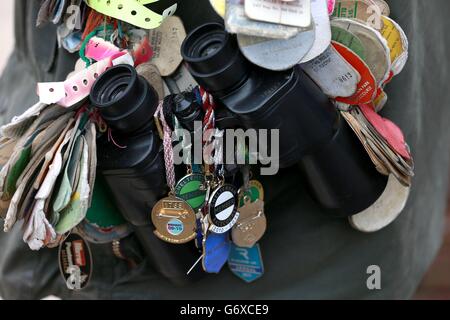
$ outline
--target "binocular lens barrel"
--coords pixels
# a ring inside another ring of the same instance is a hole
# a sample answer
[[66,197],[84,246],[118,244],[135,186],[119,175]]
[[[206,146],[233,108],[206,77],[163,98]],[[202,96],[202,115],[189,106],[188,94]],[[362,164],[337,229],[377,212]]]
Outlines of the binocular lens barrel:
[[158,96],[155,90],[150,86],[146,80],[137,74],[135,68],[129,65],[122,64],[113,67],[109,69],[100,76],[94,84],[91,90],[90,99],[93,106],[98,108],[102,116],[109,126],[124,133],[129,133],[135,131],[140,128],[153,121],[153,116],[158,105]]
[[226,32],[223,25],[218,23],[209,23],[201,26],[191,32],[184,41],[181,48],[181,53],[184,60],[187,64],[190,72],[199,84],[211,93],[220,93],[238,85],[248,77],[249,69],[249,63],[240,52],[235,35],[232,35]]

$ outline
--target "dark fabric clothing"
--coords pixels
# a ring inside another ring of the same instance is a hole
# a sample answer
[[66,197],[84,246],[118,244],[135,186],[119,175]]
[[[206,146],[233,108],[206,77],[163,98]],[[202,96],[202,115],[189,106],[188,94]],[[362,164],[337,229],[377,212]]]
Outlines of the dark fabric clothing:
[[[382,113],[402,127],[416,160],[416,175],[407,207],[397,221],[387,228],[375,234],[364,234],[352,229],[346,220],[330,218],[309,196],[299,169],[294,167],[283,171],[277,176],[262,179],[266,192],[266,210],[269,226],[261,245],[266,272],[262,278],[250,285],[233,276],[225,267],[219,275],[209,275],[198,283],[185,287],[176,287],[160,276],[145,262],[130,271],[125,263],[114,257],[109,245],[92,245],[94,264],[93,280],[84,291],[74,293],[67,290],[58,270],[57,250],[44,249],[38,252],[31,252],[22,240],[21,226],[17,225],[9,234],[0,234],[0,296],[7,299],[34,299],[53,294],[63,298],[146,299],[254,299],[402,299],[411,297],[441,244],[448,183],[450,132],[447,127],[450,116],[450,91],[446,88],[449,78],[450,41],[445,36],[450,28],[450,21],[447,16],[450,9],[450,2],[443,0],[389,0],[393,18],[405,29],[410,41],[410,58],[406,68],[388,87],[389,102]],[[21,113],[38,99],[35,94],[36,81],[61,81],[73,67],[77,57],[57,48],[53,24],[39,30],[34,27],[39,1],[16,0],[16,48],[0,81],[0,111],[4,122]],[[188,29],[209,19],[216,19],[206,0],[181,0],[179,4],[178,14],[182,17]],[[366,267],[376,264],[382,268],[382,290],[369,291],[366,286]]]

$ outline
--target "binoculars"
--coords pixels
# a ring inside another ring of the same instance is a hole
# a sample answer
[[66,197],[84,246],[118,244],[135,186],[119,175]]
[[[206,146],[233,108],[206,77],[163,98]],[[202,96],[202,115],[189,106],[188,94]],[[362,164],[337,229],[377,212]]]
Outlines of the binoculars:
[[[213,95],[218,105],[216,111],[216,126],[221,129],[234,128],[279,130],[279,159],[280,167],[302,168],[315,199],[333,216],[348,217],[367,209],[377,200],[386,188],[387,178],[378,173],[354,134],[335,107],[311,79],[298,66],[286,71],[276,72],[263,69],[252,64],[241,54],[235,36],[226,32],[222,24],[207,23],[191,31],[182,45],[181,52],[188,69],[199,85]],[[98,78],[92,89],[90,97],[92,105],[96,107],[112,130],[115,142],[127,148],[120,148],[111,143],[104,137],[98,142],[98,158],[99,168],[113,194],[115,203],[125,218],[134,226],[136,234],[156,270],[176,284],[184,284],[202,276],[198,268],[187,277],[186,272],[200,255],[193,245],[171,245],[160,240],[154,235],[149,213],[158,200],[168,194],[161,141],[156,132],[153,116],[159,103],[155,90],[129,65],[119,65],[109,69]],[[172,110],[185,128],[192,131],[192,122],[203,118],[203,111],[192,94],[187,93],[171,97]]]

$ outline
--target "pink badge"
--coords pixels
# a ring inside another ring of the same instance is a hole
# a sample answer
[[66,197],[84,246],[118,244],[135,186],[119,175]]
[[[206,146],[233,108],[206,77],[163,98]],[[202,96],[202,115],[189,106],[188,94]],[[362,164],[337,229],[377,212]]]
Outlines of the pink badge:
[[120,49],[109,42],[97,37],[91,38],[86,46],[85,53],[85,57],[99,61],[108,58],[120,52]]
[[400,155],[407,160],[411,160],[411,156],[407,148],[403,132],[401,130],[396,124],[389,120],[382,117],[378,114],[368,105],[360,105],[359,107],[362,112],[366,118],[383,138],[387,141],[390,146]]
[[333,12],[335,7],[335,2],[337,1],[333,0],[328,0],[328,11],[329,15],[332,15]]
[[143,63],[149,62],[153,55],[153,50],[147,37],[145,37],[141,43],[137,47],[133,52],[134,62],[135,60],[135,66],[137,66]]

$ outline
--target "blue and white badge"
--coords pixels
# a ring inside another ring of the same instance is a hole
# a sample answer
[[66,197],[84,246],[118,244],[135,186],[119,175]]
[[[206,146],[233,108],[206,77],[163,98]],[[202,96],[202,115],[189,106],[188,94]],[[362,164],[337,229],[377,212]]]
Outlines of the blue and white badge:
[[232,273],[246,282],[250,283],[256,280],[261,277],[264,273],[264,268],[260,248],[258,244],[250,248],[239,247],[232,243],[228,261],[228,265]]
[[228,231],[227,233],[218,234],[212,233],[209,234],[206,239],[203,250],[203,263],[202,263],[204,271],[208,273],[219,273],[222,268],[226,263],[228,259],[230,253],[231,243]]

